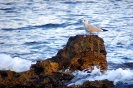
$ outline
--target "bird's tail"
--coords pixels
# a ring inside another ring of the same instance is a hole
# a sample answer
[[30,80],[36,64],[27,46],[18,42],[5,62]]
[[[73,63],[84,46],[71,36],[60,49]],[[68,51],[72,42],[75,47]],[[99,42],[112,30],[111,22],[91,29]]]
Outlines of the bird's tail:
[[101,30],[106,31],[107,31],[109,30],[103,29]]

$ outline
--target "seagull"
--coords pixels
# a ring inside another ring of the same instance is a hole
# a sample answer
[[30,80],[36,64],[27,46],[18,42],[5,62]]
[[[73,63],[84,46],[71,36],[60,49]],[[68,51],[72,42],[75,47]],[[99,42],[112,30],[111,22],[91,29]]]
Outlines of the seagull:
[[109,30],[99,28],[93,25],[89,24],[88,25],[88,20],[84,20],[81,22],[83,22],[85,29],[85,31],[90,33],[91,34],[95,33],[96,32],[107,31]]

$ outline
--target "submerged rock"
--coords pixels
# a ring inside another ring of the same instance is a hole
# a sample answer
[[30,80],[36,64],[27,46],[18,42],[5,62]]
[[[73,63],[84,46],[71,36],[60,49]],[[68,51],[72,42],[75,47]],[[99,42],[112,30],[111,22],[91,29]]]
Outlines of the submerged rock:
[[[65,84],[71,80],[74,77],[72,73],[70,72],[65,72],[65,70],[69,68],[72,72],[76,70],[80,70],[87,69],[91,72],[93,70],[93,66],[97,66],[101,71],[102,72],[106,71],[108,65],[106,59],[106,52],[103,39],[95,35],[88,35],[86,36],[82,35],[78,35],[76,36],[70,37],[66,45],[63,49],[59,50],[56,56],[53,57],[43,61],[38,61],[36,64],[32,65],[30,70],[25,72],[18,73],[11,71],[0,71],[0,88],[7,88],[11,87],[16,88],[20,87],[23,88],[29,87],[40,88],[67,88],[67,86]],[[113,85],[113,83],[109,81],[94,81],[96,85],[95,84],[93,88],[100,88],[105,85],[103,84],[105,83],[111,85]],[[82,87],[87,87],[91,84],[89,83],[93,84],[93,82],[85,82],[84,84],[79,86],[79,88]],[[102,83],[100,86],[100,87],[96,87],[99,85],[96,83]],[[111,88],[109,87],[103,87],[106,88]],[[70,88],[74,88],[76,87],[72,87]]]
[[100,81],[96,80],[97,81],[88,81],[84,82],[82,86],[78,85],[74,85],[67,87],[70,88],[114,88],[113,82],[107,81],[109,80],[104,80]]
[[94,82],[90,81],[87,81],[83,83],[82,87],[85,88],[114,88],[114,85],[111,85],[114,83],[107,80],[103,80],[101,81],[92,81]]

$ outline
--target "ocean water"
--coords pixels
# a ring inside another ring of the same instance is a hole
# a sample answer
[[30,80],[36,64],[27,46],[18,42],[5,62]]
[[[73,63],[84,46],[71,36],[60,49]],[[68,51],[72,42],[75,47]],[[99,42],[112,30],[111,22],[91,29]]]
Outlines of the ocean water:
[[[98,74],[96,74],[94,80],[107,79],[114,81],[114,85],[115,84],[120,81],[123,82],[127,82],[132,83],[133,79],[132,72],[133,74],[133,1],[131,0],[73,0],[54,0],[56,1],[50,0],[0,0],[0,62],[0,70],[7,70],[9,69],[18,72],[27,71],[32,63],[34,63],[38,60],[44,60],[53,56],[55,56],[58,51],[64,47],[67,41],[70,36],[74,36],[78,34],[86,34],[83,27],[82,20],[86,19],[89,20],[89,23],[108,30],[110,31],[106,32],[102,32],[98,33],[99,37],[102,37],[104,41],[107,53],[107,60],[109,65],[107,73],[105,75],[99,74],[99,71],[95,70]],[[93,80],[86,75],[89,75],[83,71],[79,71],[74,73],[77,78],[73,79],[72,83],[78,84],[82,84],[83,80]],[[77,80],[78,76],[81,78]],[[94,76],[93,74],[89,74],[90,75]],[[83,77],[87,77],[86,79]]]

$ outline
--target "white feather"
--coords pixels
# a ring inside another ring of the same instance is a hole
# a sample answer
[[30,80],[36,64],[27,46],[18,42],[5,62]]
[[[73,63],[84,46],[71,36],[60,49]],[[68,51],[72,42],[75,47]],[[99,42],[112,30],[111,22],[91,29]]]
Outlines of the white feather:
[[88,20],[83,20],[84,25],[85,29],[85,31],[89,32],[91,34],[95,32],[97,32],[104,31],[102,29],[97,27],[93,25],[88,24]]

